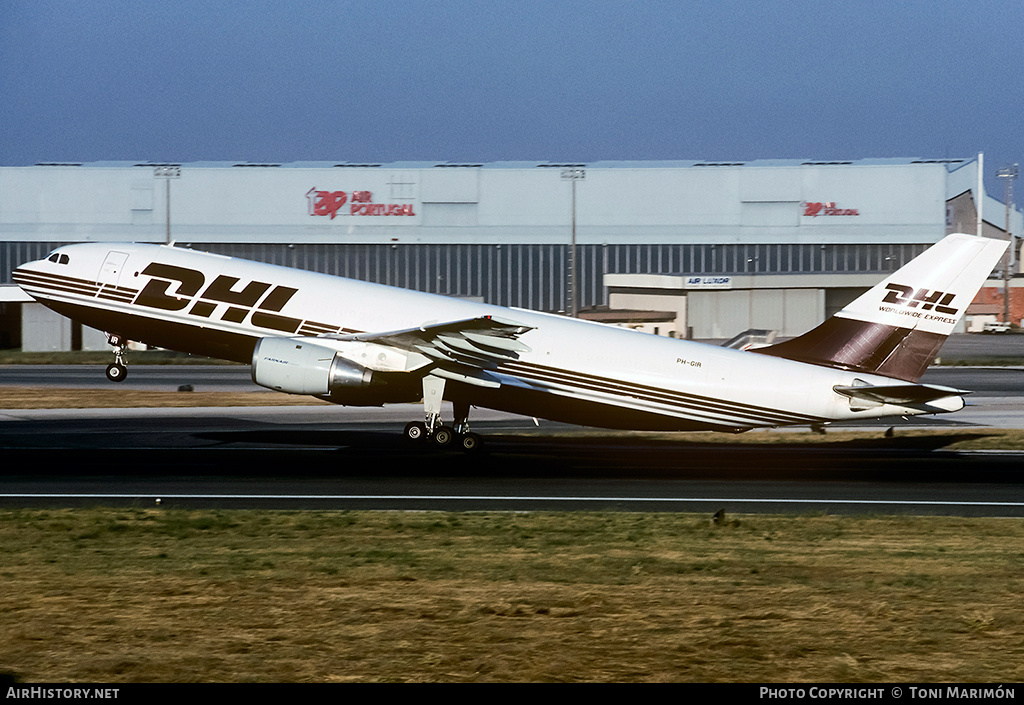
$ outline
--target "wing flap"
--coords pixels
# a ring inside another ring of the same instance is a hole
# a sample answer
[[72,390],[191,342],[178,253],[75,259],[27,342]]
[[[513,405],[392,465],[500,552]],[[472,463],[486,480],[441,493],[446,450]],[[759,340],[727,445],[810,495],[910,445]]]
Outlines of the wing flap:
[[450,369],[439,368],[433,370],[431,374],[446,379],[460,382],[474,386],[495,389],[501,387],[501,382],[485,372],[468,369],[462,371],[458,371]]
[[530,347],[517,338],[534,328],[516,322],[488,316],[447,322],[425,324],[417,328],[377,333],[359,333],[347,335],[331,334],[324,336],[336,340],[369,343],[388,346],[423,355],[433,362],[432,373],[446,378],[486,387],[501,386],[496,378],[487,374],[486,370],[492,370],[502,363],[517,360],[520,353],[530,351]]
[[851,398],[879,404],[890,404],[902,406],[909,406],[925,404],[948,397],[960,397],[971,392],[937,385],[907,384],[895,384],[893,385],[858,385],[848,386],[836,385],[832,389],[840,394]]

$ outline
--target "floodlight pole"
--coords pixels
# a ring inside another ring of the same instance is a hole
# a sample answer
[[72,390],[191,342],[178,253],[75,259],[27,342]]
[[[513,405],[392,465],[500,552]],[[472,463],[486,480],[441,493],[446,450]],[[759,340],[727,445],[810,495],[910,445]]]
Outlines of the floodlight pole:
[[169,246],[172,242],[171,235],[171,199],[170,180],[180,178],[181,174],[180,166],[174,166],[166,165],[154,167],[154,177],[157,179],[164,179],[166,186],[165,191],[166,221],[165,244]]
[[1013,195],[1013,181],[1017,178],[1019,170],[1017,163],[1011,166],[1002,167],[997,172],[997,177],[1004,180],[1005,186],[1005,219],[1006,233],[1010,243],[1009,250],[1003,271],[1003,296],[1004,300],[1003,323],[1010,324],[1010,286],[1011,270],[1015,261],[1014,244],[1014,238],[1011,232],[1010,223],[1011,207]]
[[978,157],[976,204],[976,235],[983,238],[983,215],[984,185],[983,179],[984,173],[984,158],[983,153],[979,152]]
[[569,295],[570,315],[577,319],[579,314],[577,290],[577,263],[576,240],[576,182],[585,178],[585,169],[581,167],[562,168],[561,179],[571,181],[572,204],[570,260]]

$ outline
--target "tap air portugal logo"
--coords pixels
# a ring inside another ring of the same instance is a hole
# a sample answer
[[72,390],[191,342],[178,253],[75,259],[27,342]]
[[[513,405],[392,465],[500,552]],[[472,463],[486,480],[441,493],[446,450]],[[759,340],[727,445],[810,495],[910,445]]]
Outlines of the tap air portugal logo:
[[372,191],[331,191],[319,190],[314,187],[306,193],[309,216],[327,216],[332,220],[339,215],[364,216],[415,216],[413,203],[374,203]]
[[955,297],[955,293],[949,293],[937,290],[920,289],[895,283],[887,283],[884,287],[888,290],[878,310],[888,313],[894,313],[924,320],[932,320],[951,324],[956,323],[956,317],[960,309],[948,306]]
[[859,209],[837,207],[835,202],[804,202],[803,205],[804,210],[802,215],[806,217],[831,216],[860,216]]

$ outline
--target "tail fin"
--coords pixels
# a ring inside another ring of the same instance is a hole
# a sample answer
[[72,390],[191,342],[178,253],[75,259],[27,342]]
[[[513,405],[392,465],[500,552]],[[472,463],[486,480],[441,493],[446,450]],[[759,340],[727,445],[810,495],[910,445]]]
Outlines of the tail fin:
[[874,373],[914,382],[920,378],[1006,249],[1008,242],[961,234],[950,234],[816,328],[794,339],[752,351],[809,363]]

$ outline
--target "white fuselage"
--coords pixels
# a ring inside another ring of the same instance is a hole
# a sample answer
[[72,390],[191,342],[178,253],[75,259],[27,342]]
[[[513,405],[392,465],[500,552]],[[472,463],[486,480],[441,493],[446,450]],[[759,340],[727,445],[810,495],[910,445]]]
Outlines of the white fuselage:
[[98,243],[63,247],[50,258],[19,267],[14,278],[29,294],[56,310],[87,325],[135,340],[166,348],[248,362],[257,340],[268,337],[312,337],[356,363],[384,373],[415,372],[429,362],[415,355],[343,340],[352,334],[404,330],[439,322],[493,316],[532,328],[519,338],[528,349],[490,372],[502,383],[496,388],[458,387],[470,404],[560,421],[613,428],[734,430],[958,410],[964,402],[956,396],[926,410],[885,404],[855,404],[832,387],[862,384],[892,384],[891,378],[658,336],[560,316],[505,308],[166,246]]

